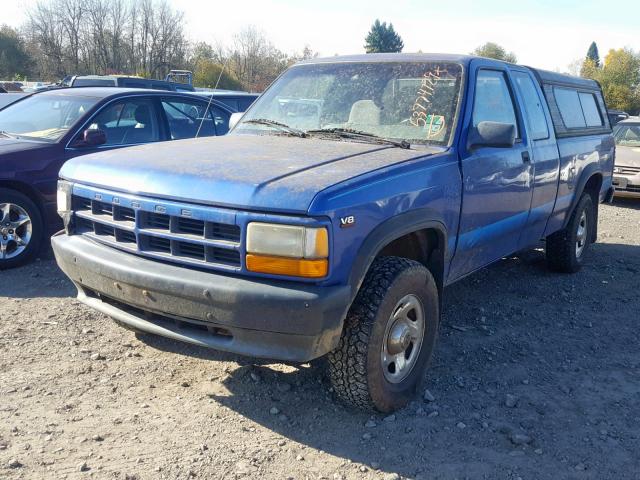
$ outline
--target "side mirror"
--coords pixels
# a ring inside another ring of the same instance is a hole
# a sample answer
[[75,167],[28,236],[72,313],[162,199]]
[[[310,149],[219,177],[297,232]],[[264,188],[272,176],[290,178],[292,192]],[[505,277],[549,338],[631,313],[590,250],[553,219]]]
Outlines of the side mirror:
[[511,148],[515,143],[515,133],[517,128],[512,124],[498,122],[482,121],[470,131],[468,143],[468,148],[473,149],[481,147]]
[[102,145],[106,143],[107,141],[106,133],[102,130],[98,129],[88,129],[83,132],[83,142],[81,142],[80,146],[89,146],[93,147]]
[[237,113],[232,113],[229,120],[229,130],[232,130],[237,124],[244,114],[244,112],[235,112]]

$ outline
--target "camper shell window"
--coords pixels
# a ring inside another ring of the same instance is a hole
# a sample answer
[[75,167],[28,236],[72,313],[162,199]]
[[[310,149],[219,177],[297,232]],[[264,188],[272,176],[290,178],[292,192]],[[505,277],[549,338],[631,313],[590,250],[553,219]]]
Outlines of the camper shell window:
[[600,86],[596,81],[536,69],[532,69],[543,91],[549,107],[555,133],[557,138],[605,134],[611,133],[611,128],[608,118],[604,113],[607,111]]

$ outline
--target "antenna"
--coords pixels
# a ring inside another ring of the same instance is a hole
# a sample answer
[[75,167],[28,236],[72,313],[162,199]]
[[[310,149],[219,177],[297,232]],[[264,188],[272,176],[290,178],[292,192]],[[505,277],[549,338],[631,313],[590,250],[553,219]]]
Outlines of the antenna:
[[[207,107],[202,118],[196,134],[195,138],[198,138],[200,132],[205,119],[207,114],[209,113],[209,109],[213,98],[213,93],[212,91],[208,101]],[[214,90],[216,90],[218,86],[227,63],[226,61],[222,66],[219,76],[214,87]],[[215,129],[215,124],[214,127]]]

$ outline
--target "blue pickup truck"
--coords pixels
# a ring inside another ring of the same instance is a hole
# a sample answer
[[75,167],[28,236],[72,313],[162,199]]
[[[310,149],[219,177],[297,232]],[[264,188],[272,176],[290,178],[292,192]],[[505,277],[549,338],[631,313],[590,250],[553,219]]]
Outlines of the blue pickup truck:
[[326,356],[329,377],[338,398],[358,407],[389,412],[407,403],[421,384],[436,339],[444,287],[505,256],[544,243],[549,267],[558,272],[576,272],[585,260],[590,244],[596,240],[599,203],[611,199],[615,147],[601,90],[596,82],[477,57],[427,54],[384,54],[315,59],[292,66],[256,101],[227,136],[137,147],[74,158],[62,167],[57,206],[66,228],[52,239],[56,261],[77,287],[80,301],[108,315],[127,328],[239,354],[302,363]]

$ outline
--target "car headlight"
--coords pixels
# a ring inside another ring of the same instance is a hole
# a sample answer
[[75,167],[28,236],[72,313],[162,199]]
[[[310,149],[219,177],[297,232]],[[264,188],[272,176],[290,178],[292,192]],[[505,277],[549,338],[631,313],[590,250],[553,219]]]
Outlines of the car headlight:
[[255,222],[250,222],[247,227],[246,250],[246,265],[248,270],[263,273],[311,278],[320,278],[326,276],[328,271],[328,233],[326,228],[295,226]]
[[67,228],[71,217],[72,209],[72,192],[73,184],[63,180],[59,180],[57,186],[57,212],[62,218],[66,229]]

